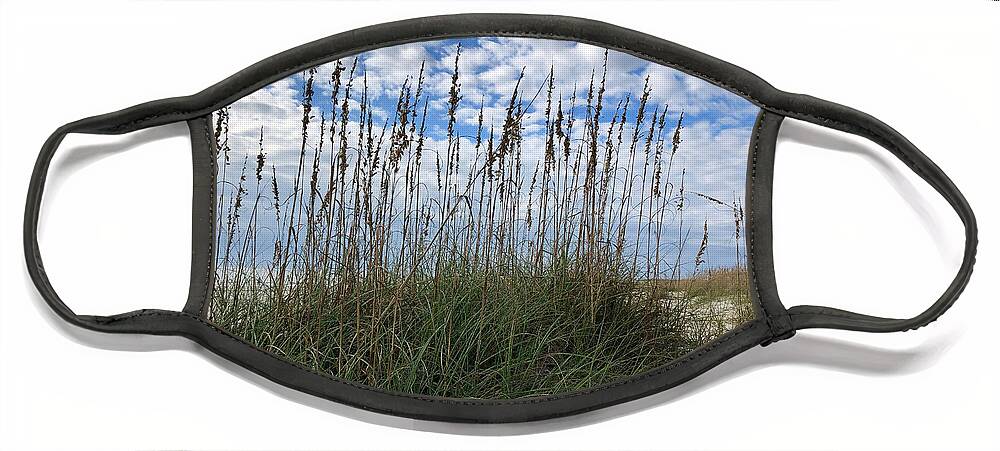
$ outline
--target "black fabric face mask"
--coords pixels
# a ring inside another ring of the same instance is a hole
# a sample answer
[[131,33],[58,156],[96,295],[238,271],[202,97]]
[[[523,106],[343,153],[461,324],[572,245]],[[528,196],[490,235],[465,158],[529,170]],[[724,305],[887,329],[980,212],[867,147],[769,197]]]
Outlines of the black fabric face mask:
[[[193,96],[164,99],[63,125],[45,143],[35,167],[27,200],[24,236],[28,269],[43,298],[66,321],[96,331],[183,336],[268,379],[303,392],[369,410],[422,419],[469,422],[518,422],[570,415],[635,399],[679,385],[744,350],[791,337],[798,328],[830,328],[871,332],[905,331],[927,325],[949,308],[969,281],[977,243],[975,218],[964,197],[941,170],[895,130],[862,112],[811,97],[779,91],[745,70],[661,39],[595,21],[553,16],[475,14],[422,18],[364,28],[312,42],[266,59]],[[886,148],[946,198],[965,224],[966,246],[959,274],[932,307],[910,319],[881,318],[821,306],[784,307],[778,298],[772,262],[771,197],[775,141],[785,116],[865,137]],[[120,134],[178,121],[189,124],[194,156],[193,249],[190,295],[182,311],[142,310],[111,316],[77,315],[56,295],[44,271],[37,241],[37,224],[47,169],[57,147],[67,133]]]

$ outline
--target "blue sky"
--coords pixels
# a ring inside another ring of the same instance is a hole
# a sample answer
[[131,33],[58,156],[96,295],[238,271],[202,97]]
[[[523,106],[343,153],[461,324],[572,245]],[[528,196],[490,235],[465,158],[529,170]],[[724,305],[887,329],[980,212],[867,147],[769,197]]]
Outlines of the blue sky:
[[[545,90],[550,68],[554,67],[553,104],[561,97],[567,109],[575,89],[577,100],[576,117],[586,116],[585,99],[593,70],[600,81],[605,49],[575,42],[543,39],[492,37],[442,40],[393,46],[358,54],[352,98],[359,100],[363,83],[367,83],[376,131],[387,118],[391,127],[400,86],[409,75],[413,84],[421,63],[425,63],[424,95],[428,102],[427,145],[429,152],[443,151],[446,142],[447,104],[456,50],[461,43],[459,66],[462,99],[458,107],[456,129],[461,138],[462,162],[476,161],[478,157],[472,153],[480,104],[484,106],[484,124],[501,128],[507,103],[522,68],[525,74],[519,89],[526,104],[541,90],[524,114],[524,172],[530,172],[542,156],[545,133]],[[650,89],[647,118],[654,108],[667,108],[667,123],[672,125],[683,110],[685,114],[683,140],[675,156],[675,178],[686,168],[686,191],[699,192],[731,203],[735,199],[743,203],[748,142],[758,109],[746,100],[712,84],[667,67],[612,50],[608,55],[607,80],[601,134],[607,129],[618,103],[631,96],[625,135],[630,136],[638,99],[648,76]],[[284,188],[295,174],[301,140],[302,99],[306,74],[300,73],[278,81],[234,103],[230,108],[231,165],[219,171],[221,191],[237,180],[243,156],[249,158],[251,169],[257,153],[260,129],[263,125],[268,162],[276,164],[279,184]],[[731,266],[736,257],[731,211],[689,193],[686,200],[685,222],[692,226],[683,261],[691,260],[700,240],[703,221],[708,221],[710,232],[708,264],[712,266]],[[330,78],[335,62],[316,67],[312,121],[309,127],[310,142],[319,136],[320,114],[330,117]],[[351,138],[357,139],[358,102],[351,103]],[[344,58],[344,82],[355,58]],[[582,139],[583,127],[576,127],[574,139]],[[667,218],[675,228],[675,218]]]

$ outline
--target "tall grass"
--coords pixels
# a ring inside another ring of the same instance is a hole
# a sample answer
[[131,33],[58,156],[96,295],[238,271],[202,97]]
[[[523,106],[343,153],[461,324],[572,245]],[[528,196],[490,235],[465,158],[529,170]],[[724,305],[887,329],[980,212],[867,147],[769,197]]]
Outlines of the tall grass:
[[[732,215],[737,244],[744,214],[738,200],[728,203],[706,194],[685,192],[686,168],[673,167],[685,127],[683,111],[675,122],[667,119],[668,105],[651,105],[649,79],[636,97],[629,95],[612,108],[606,104],[607,62],[593,71],[583,98],[553,92],[558,71],[552,66],[542,87],[523,87],[523,70],[505,103],[502,121],[486,123],[483,103],[463,99],[458,46],[443,118],[430,114],[424,66],[401,82],[392,119],[376,121],[366,77],[357,75],[358,62],[335,62],[331,78],[318,81],[315,68],[303,73],[301,136],[290,192],[268,155],[268,132],[261,128],[256,158],[231,161],[228,109],[214,114],[221,180],[231,185],[218,194],[217,270],[210,320],[256,346],[317,371],[387,390],[454,397],[514,398],[570,391],[620,379],[670,362],[753,317],[747,293],[747,273],[738,248],[735,261],[708,269],[709,225],[707,218],[694,218],[702,234],[694,262],[680,261],[692,226],[684,222],[690,201],[710,202]],[[524,149],[525,111],[534,106],[544,110],[544,148]],[[458,109],[474,102],[479,105],[475,136],[459,136]],[[428,145],[427,122],[445,124],[445,136],[434,149]],[[529,166],[524,153],[540,151],[538,162]],[[317,84],[327,83],[329,98],[317,96]]]

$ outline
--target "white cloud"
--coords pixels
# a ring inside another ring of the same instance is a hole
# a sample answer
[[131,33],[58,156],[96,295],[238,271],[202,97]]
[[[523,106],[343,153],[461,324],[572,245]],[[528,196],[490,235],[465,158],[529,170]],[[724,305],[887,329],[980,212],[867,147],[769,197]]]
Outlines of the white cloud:
[[[522,121],[522,172],[525,178],[522,211],[527,209],[527,187],[534,167],[541,164],[545,140],[545,95],[550,69],[554,67],[553,110],[561,97],[568,116],[569,100],[576,88],[577,104],[573,151],[583,142],[586,95],[593,74],[597,85],[602,75],[605,49],[575,42],[524,38],[487,38],[464,42],[459,63],[462,100],[456,113],[462,164],[457,182],[464,186],[474,165],[483,165],[491,125],[498,135],[503,126],[510,95],[523,68],[520,93],[526,107]],[[645,120],[639,135],[639,153],[654,110],[669,106],[663,138],[667,140],[666,154],[670,154],[669,140],[680,111],[684,111],[686,119],[670,180],[678,186],[681,169],[686,169],[685,188],[689,193],[698,192],[729,202],[744,198],[748,143],[756,107],[723,89],[679,71],[612,50],[608,55],[605,103],[600,126],[600,151],[603,157],[605,136],[617,104],[627,96],[631,97],[623,138],[626,150],[633,134],[636,110],[647,76],[651,90]],[[396,101],[404,81],[409,77],[412,97],[420,64],[426,69],[422,97],[428,101],[428,115],[440,119],[428,121],[421,177],[428,194],[436,193],[436,157],[447,153],[446,112],[457,42],[441,41],[399,45],[359,54],[351,93],[347,156],[352,164],[357,159],[360,97],[366,83],[372,112],[374,140],[378,140],[382,125],[388,119],[388,136],[396,118]],[[264,147],[269,165],[276,165],[281,192],[289,192],[297,171],[302,144],[302,102],[304,74],[298,74],[272,84],[237,101],[229,107],[231,166],[220,171],[223,189],[237,182],[244,157],[252,173],[256,162],[260,129],[264,127]],[[693,227],[691,235],[700,237],[702,222],[709,221],[711,250],[720,254],[719,260],[731,260],[732,244],[732,212],[690,193],[686,198],[685,222]],[[307,180],[318,143],[321,115],[340,114],[339,102],[331,114],[331,77],[337,62],[319,65],[314,76],[314,106],[309,124],[304,170]],[[331,144],[329,130],[325,130],[319,186],[328,182],[330,158],[339,150],[339,135]],[[483,142],[478,156],[475,152],[475,133],[480,111],[483,102]],[[346,85],[354,58],[343,59],[342,83]],[[633,169],[641,172],[644,156],[639,156]],[[616,173],[623,173],[628,163],[620,160]],[[412,156],[413,143],[401,166]],[[539,96],[528,108],[527,104],[540,91]],[[698,243],[688,242],[687,248],[696,248]],[[415,107],[422,113],[423,103]],[[387,146],[382,147],[383,161]],[[344,85],[339,94],[343,100]]]

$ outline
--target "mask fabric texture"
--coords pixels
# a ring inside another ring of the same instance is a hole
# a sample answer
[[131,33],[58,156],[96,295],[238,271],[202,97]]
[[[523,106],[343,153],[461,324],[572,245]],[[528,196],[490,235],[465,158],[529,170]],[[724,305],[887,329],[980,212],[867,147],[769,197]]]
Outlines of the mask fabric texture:
[[213,114],[217,152],[215,278],[209,321],[264,350],[321,373],[383,389],[407,393],[464,398],[516,398],[578,391],[633,376],[674,361],[753,318],[745,256],[744,209],[748,145],[758,109],[746,100],[696,77],[617,51],[581,43],[547,39],[482,37],[394,45],[315,66],[266,86]]

